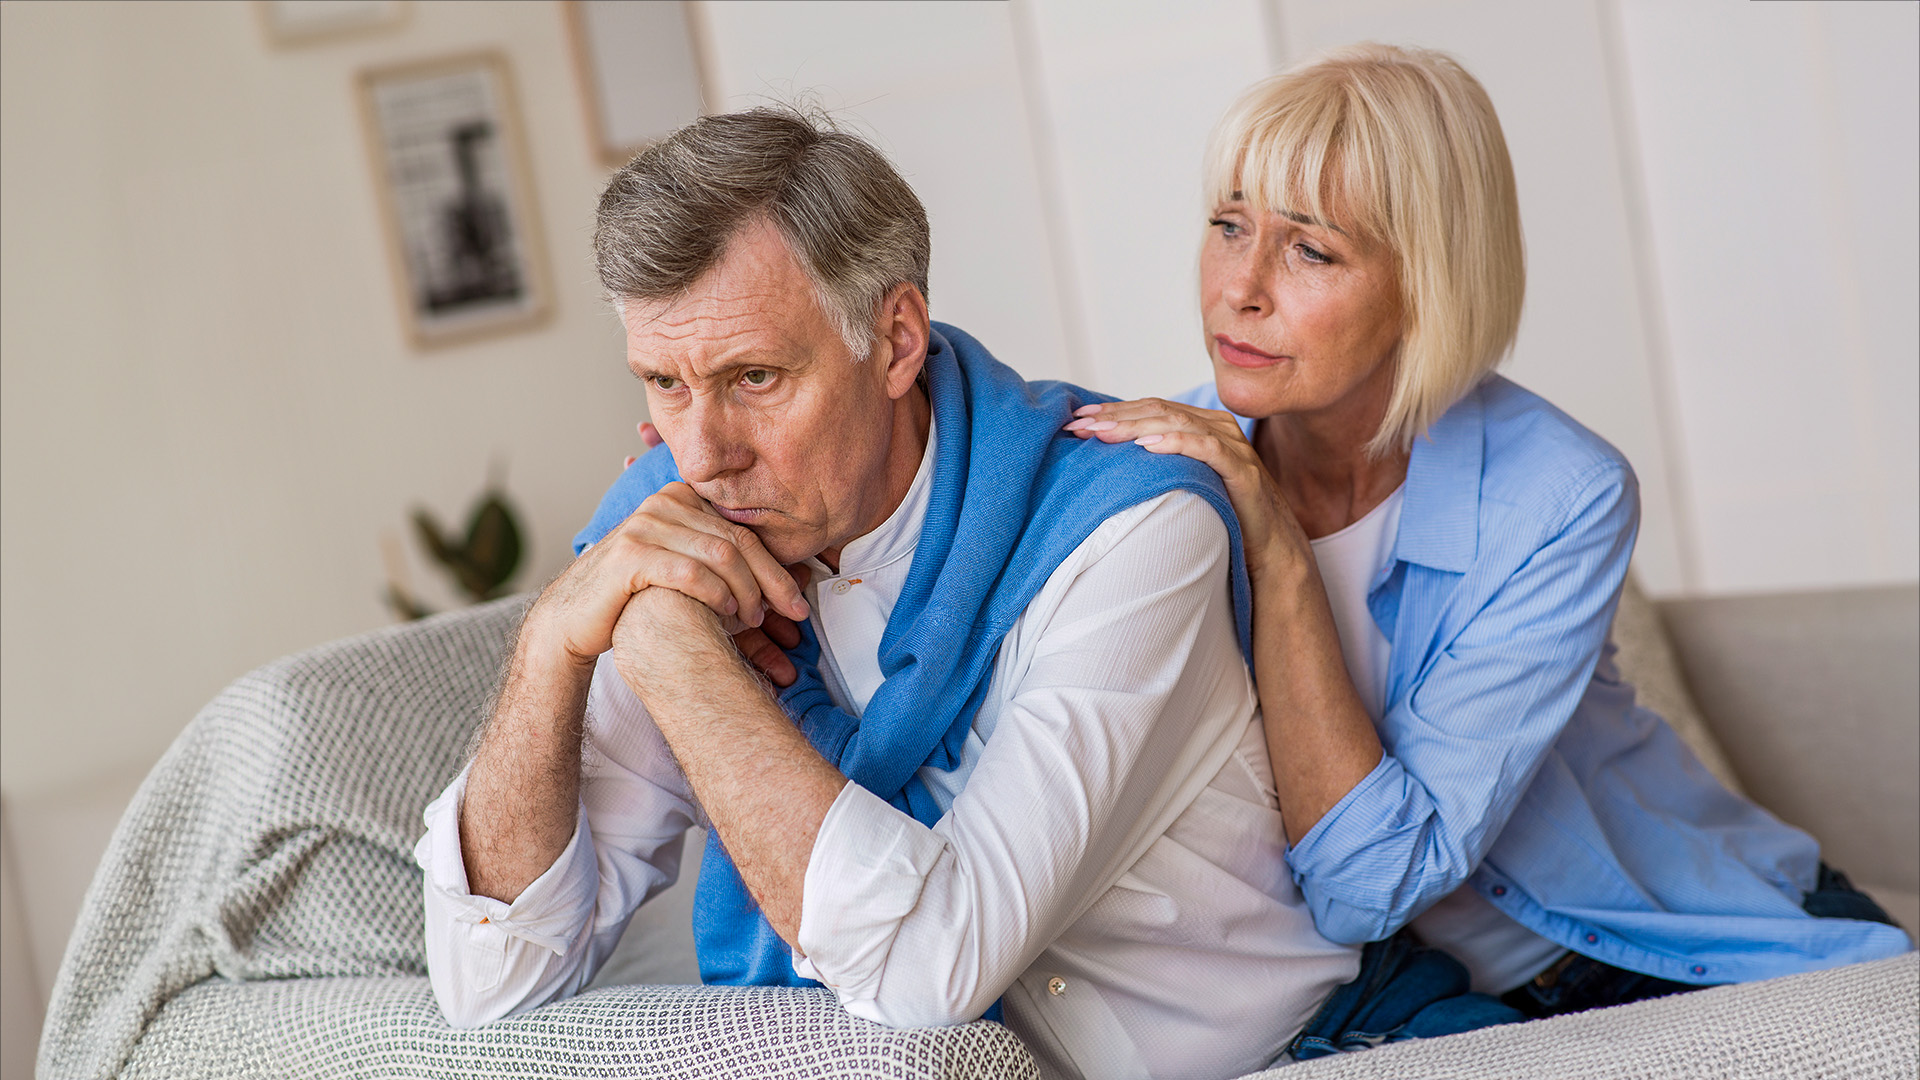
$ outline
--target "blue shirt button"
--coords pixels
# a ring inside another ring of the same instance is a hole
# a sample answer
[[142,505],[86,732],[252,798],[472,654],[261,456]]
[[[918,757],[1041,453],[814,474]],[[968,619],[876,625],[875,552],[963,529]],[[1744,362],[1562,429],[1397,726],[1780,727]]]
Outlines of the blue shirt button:
[[1503,886],[1495,885],[1491,891],[1494,896],[1505,896],[1507,889]]
[[1691,970],[1694,975],[1704,975],[1708,969],[1703,965],[1694,965]]
[[1589,933],[1584,938],[1590,944],[1597,943],[1598,939],[1597,934]]

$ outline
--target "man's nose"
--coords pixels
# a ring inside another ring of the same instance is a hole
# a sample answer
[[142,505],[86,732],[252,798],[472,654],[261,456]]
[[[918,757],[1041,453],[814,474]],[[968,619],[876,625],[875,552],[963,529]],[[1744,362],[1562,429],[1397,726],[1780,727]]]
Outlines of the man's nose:
[[679,419],[671,446],[676,464],[683,479],[691,483],[710,481],[727,473],[745,468],[752,461],[752,453],[738,418],[721,402],[703,401],[696,398]]

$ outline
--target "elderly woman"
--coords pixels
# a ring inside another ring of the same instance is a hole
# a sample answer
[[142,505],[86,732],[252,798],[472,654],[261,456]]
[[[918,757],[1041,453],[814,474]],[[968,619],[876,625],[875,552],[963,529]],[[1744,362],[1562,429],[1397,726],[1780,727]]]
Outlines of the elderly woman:
[[1473,985],[1534,1017],[1883,957],[1911,947],[1883,910],[1820,862],[1816,841],[1721,786],[1618,676],[1607,638],[1639,524],[1636,477],[1617,450],[1542,399],[1491,372],[1512,346],[1523,303],[1524,257],[1514,180],[1499,123],[1483,87],[1450,58],[1430,51],[1365,45],[1342,50],[1253,86],[1218,124],[1205,168],[1212,213],[1200,258],[1200,305],[1216,381],[1182,397],[1086,406],[1068,428],[1081,436],[1196,457],[1224,476],[1240,517],[1255,594],[1255,671],[1293,872],[1324,935],[1349,944],[1387,939],[1401,930],[1464,961]]

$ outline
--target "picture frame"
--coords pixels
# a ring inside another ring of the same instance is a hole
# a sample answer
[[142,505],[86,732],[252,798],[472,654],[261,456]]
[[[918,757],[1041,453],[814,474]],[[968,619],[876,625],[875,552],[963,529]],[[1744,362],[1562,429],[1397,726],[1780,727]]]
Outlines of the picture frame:
[[418,349],[432,348],[535,327],[551,314],[551,289],[528,158],[509,65],[502,53],[486,51],[364,70],[358,77],[359,98],[405,336]]
[[409,0],[254,0],[254,6],[269,41],[276,46],[291,47],[392,29],[404,24],[409,16]]
[[590,140],[601,164],[616,169],[648,145],[704,114],[709,95],[704,23],[699,5],[683,1],[642,3],[631,0],[562,0],[577,81]]

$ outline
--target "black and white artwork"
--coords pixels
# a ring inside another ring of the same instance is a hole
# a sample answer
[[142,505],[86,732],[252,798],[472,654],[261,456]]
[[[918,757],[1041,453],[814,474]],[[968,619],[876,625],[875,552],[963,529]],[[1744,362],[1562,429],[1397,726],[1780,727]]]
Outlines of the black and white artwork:
[[487,55],[367,73],[363,80],[364,99],[375,147],[389,231],[410,336],[417,345],[428,346],[529,325],[544,316],[547,299],[528,182],[505,63],[499,56]]

